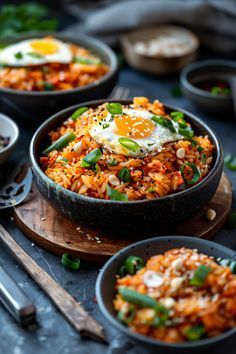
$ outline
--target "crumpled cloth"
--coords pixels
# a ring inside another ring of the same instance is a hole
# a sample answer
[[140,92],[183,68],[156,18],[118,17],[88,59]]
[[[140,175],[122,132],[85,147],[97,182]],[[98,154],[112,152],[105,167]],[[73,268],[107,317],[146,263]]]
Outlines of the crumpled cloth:
[[66,28],[64,32],[69,32],[78,35],[81,33],[87,34],[101,39],[110,45],[116,45],[121,34],[135,28],[152,26],[158,24],[175,24],[182,25],[194,31],[200,39],[201,43],[212,49],[222,52],[232,52],[236,50],[236,0],[120,0],[103,0],[98,2],[86,0],[70,3],[71,0],[66,0],[66,10],[78,19],[78,23],[72,25]]

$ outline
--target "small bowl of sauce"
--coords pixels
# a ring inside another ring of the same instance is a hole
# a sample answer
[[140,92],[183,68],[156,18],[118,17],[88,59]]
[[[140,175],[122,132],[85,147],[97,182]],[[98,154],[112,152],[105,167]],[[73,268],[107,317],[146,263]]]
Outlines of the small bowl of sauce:
[[216,115],[224,115],[228,117],[233,117],[234,113],[233,94],[233,88],[236,76],[236,62],[225,60],[207,60],[203,61],[197,62],[188,66],[182,70],[180,78],[182,89],[185,95],[202,111],[208,113],[212,113]]

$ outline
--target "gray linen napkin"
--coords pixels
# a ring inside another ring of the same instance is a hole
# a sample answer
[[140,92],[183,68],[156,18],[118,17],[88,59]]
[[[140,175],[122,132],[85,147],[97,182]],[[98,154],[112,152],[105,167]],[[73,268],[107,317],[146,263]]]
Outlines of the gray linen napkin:
[[81,33],[92,35],[101,39],[111,45],[115,45],[118,41],[119,35],[131,29],[166,23],[176,23],[188,27],[198,34],[202,43],[210,48],[223,52],[236,50],[236,0],[135,0],[124,0],[119,1],[115,0],[91,1],[78,1],[65,0],[67,9],[70,13],[78,18],[78,23],[68,27],[65,31],[79,35]]

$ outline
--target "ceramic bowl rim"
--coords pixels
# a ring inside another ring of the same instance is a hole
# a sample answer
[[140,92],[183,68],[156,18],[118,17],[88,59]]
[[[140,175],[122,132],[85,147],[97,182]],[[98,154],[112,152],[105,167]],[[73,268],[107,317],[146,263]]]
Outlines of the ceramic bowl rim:
[[115,317],[111,315],[103,301],[103,298],[101,294],[101,286],[103,279],[104,275],[109,268],[115,260],[121,256],[134,246],[138,247],[149,243],[166,241],[170,239],[174,240],[185,241],[196,241],[196,249],[198,244],[204,244],[210,247],[219,247],[223,250],[228,254],[231,254],[233,258],[236,254],[234,251],[229,248],[212,241],[201,239],[195,237],[185,236],[171,236],[159,236],[139,241],[127,246],[119,251],[114,255],[105,263],[97,277],[95,288],[96,297],[100,310],[106,319],[111,323],[119,330],[123,333],[127,335],[140,342],[140,341],[150,345],[153,345],[170,349],[184,349],[197,347],[201,348],[225,339],[236,333],[236,328],[233,328],[215,337],[199,340],[195,342],[168,343],[161,341],[133,332],[119,322]]
[[215,60],[209,59],[211,60],[205,60],[189,64],[189,65],[184,68],[181,72],[180,77],[180,81],[183,87],[195,95],[198,96],[205,98],[210,99],[213,101],[217,100],[226,101],[232,101],[232,98],[224,95],[217,95],[215,96],[208,92],[204,90],[200,89],[195,86],[189,81],[188,76],[198,69],[205,69],[210,66],[214,67],[215,66],[223,66],[221,67],[229,66],[235,69],[236,71],[236,64],[234,61],[230,60]]
[[118,102],[125,103],[132,102],[132,100],[101,99],[86,102],[79,104],[74,105],[62,110],[51,116],[45,121],[41,124],[34,134],[31,140],[30,145],[30,157],[31,161],[32,169],[35,170],[42,180],[46,182],[48,186],[61,191],[66,197],[70,197],[73,201],[74,199],[81,200],[93,203],[93,204],[122,205],[139,205],[156,203],[159,200],[171,200],[183,196],[187,195],[193,191],[197,191],[201,189],[201,187],[207,184],[208,182],[214,175],[223,161],[223,153],[222,146],[218,138],[208,125],[191,113],[183,109],[181,109],[175,106],[164,104],[165,107],[174,111],[178,110],[182,112],[188,116],[194,121],[198,124],[202,126],[205,130],[211,134],[214,139],[216,159],[215,160],[214,165],[207,176],[201,181],[196,185],[182,191],[172,194],[164,196],[159,198],[138,200],[130,201],[121,201],[101,199],[91,197],[82,195],[76,193],[66,189],[56,183],[48,177],[46,175],[41,168],[38,162],[34,153],[34,149],[35,141],[41,133],[42,130],[49,124],[58,118],[58,117],[63,115],[70,111],[75,110],[79,107],[86,105],[87,106],[96,104],[97,105],[101,104],[105,102]]
[[[106,44],[98,39],[92,37],[84,34],[80,34],[78,38],[78,43],[80,39],[87,43],[88,49],[90,45],[94,45],[100,49],[104,53],[109,57],[110,64],[109,62],[110,71],[98,80],[90,84],[84,86],[66,90],[42,91],[27,91],[8,88],[4,87],[0,87],[0,92],[20,96],[29,96],[40,97],[49,96],[51,97],[63,95],[69,95],[75,93],[79,93],[90,89],[94,87],[98,87],[102,84],[109,80],[118,70],[118,61],[116,56],[112,49]],[[73,38],[72,40],[72,33],[66,33],[45,31],[37,32],[19,34],[15,37],[10,36],[0,40],[0,43],[9,40],[14,42],[21,39],[23,40],[34,36],[38,36],[40,38],[47,35],[51,35],[59,39],[63,37],[65,41],[66,40],[71,41],[71,43],[77,44]]]
[[11,148],[17,143],[19,136],[19,130],[18,126],[13,119],[9,117],[9,116],[5,114],[0,112],[0,122],[1,120],[1,119],[5,121],[9,125],[9,129],[14,129],[14,133],[13,137],[10,141],[10,142],[7,146],[0,150],[0,155],[2,155],[3,154],[12,149]]

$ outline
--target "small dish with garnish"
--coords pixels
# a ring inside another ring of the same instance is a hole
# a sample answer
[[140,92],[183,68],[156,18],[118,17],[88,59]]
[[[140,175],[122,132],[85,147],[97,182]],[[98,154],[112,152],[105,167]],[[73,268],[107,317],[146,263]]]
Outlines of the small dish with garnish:
[[217,115],[224,115],[225,119],[232,117],[234,108],[233,100],[234,88],[234,83],[236,75],[236,66],[235,62],[227,60],[207,60],[191,64],[182,70],[180,78],[182,89],[185,95],[200,109],[205,112]]
[[4,114],[0,113],[0,164],[3,164],[7,159],[13,151],[18,139],[19,135],[19,130],[15,122],[10,118]]
[[235,336],[236,330],[236,308],[234,298],[236,294],[236,272],[235,252],[227,248],[213,242],[185,236],[167,236],[154,238],[136,243],[125,248],[112,257],[105,265],[99,275],[96,286],[96,295],[100,309],[109,322],[121,331],[132,338],[163,353],[179,353],[202,352],[215,348],[221,353],[220,348],[231,336]]
[[95,101],[72,107],[53,116],[40,127],[32,139],[30,153],[36,183],[41,193],[55,208],[76,222],[97,229],[104,229],[118,232],[121,221],[124,228],[123,232],[128,233],[132,231],[149,233],[184,219],[202,207],[212,198],[219,183],[222,171],[222,152],[220,143],[212,131],[201,121],[187,112],[163,104],[157,100],[151,102],[147,97],[137,97],[130,101]]

